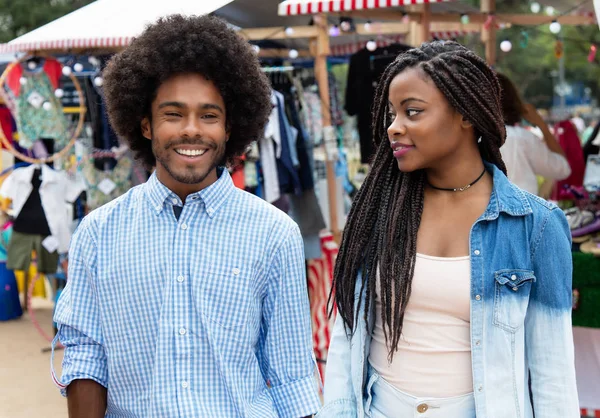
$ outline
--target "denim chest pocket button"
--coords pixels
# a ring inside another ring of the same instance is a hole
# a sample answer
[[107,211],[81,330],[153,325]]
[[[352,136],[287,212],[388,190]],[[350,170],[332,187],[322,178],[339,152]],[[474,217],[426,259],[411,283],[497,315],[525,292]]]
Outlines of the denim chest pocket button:
[[494,325],[495,325],[509,332],[515,332],[523,326],[527,310],[532,285],[536,279],[533,271],[527,270],[501,270],[494,273],[495,282],[494,303]]

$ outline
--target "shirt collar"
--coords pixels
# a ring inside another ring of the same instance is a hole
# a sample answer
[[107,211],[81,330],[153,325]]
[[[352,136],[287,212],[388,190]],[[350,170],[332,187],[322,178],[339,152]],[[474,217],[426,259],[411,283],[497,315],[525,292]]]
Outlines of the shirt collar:
[[[189,195],[186,199],[185,203],[190,204],[199,199],[204,203],[204,208],[209,217],[213,218],[222,205],[223,205],[235,187],[231,178],[228,172],[225,168],[219,167],[217,170],[218,179],[213,184],[198,192]],[[154,210],[157,215],[161,213],[165,206],[165,201],[173,199],[180,200],[174,193],[158,180],[155,171],[145,184],[145,188],[146,194]]]
[[497,219],[501,211],[512,216],[524,216],[532,213],[532,209],[530,204],[524,191],[520,189],[509,181],[505,174],[497,167],[493,164],[485,162],[486,169],[493,175],[493,189],[489,204],[482,218],[489,220]]

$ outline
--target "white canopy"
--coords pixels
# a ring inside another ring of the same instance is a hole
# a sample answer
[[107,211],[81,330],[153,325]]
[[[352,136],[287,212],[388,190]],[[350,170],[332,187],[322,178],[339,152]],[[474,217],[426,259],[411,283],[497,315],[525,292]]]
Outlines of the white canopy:
[[232,0],[97,0],[92,3],[0,46],[0,53],[5,52],[48,50],[56,50],[74,48],[110,48],[127,46],[131,42],[132,38],[139,35],[149,23],[156,21],[159,17],[176,13],[187,15],[202,15],[210,13],[232,2]]

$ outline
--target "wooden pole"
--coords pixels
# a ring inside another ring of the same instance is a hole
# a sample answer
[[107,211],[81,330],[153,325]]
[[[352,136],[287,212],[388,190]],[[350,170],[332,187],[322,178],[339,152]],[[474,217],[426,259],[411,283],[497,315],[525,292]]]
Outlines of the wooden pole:
[[315,74],[320,94],[324,135],[324,141],[326,160],[326,168],[328,195],[329,217],[329,225],[335,241],[339,244],[341,241],[341,232],[339,228],[339,222],[337,214],[337,192],[335,170],[335,162],[337,158],[337,141],[331,120],[330,105],[329,88],[327,66],[327,58],[330,53],[329,44],[329,37],[326,17],[322,15],[317,15],[314,20],[318,30],[317,37],[312,42],[312,47],[315,57]]
[[[487,63],[492,66],[496,64],[496,22],[491,22],[493,23],[486,27],[485,22],[482,26],[482,31],[481,38],[485,45],[485,54]],[[481,12],[489,16],[494,14],[496,9],[496,0],[481,0]]]

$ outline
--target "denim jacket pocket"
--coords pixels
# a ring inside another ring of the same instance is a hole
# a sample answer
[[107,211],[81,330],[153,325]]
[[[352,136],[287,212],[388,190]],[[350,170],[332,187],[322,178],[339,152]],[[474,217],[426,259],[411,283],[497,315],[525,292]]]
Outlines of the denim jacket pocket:
[[513,333],[520,329],[524,323],[530,295],[532,283],[535,282],[535,276],[533,271],[516,269],[508,269],[506,270],[500,270],[494,273],[495,279],[494,312],[494,325]]

